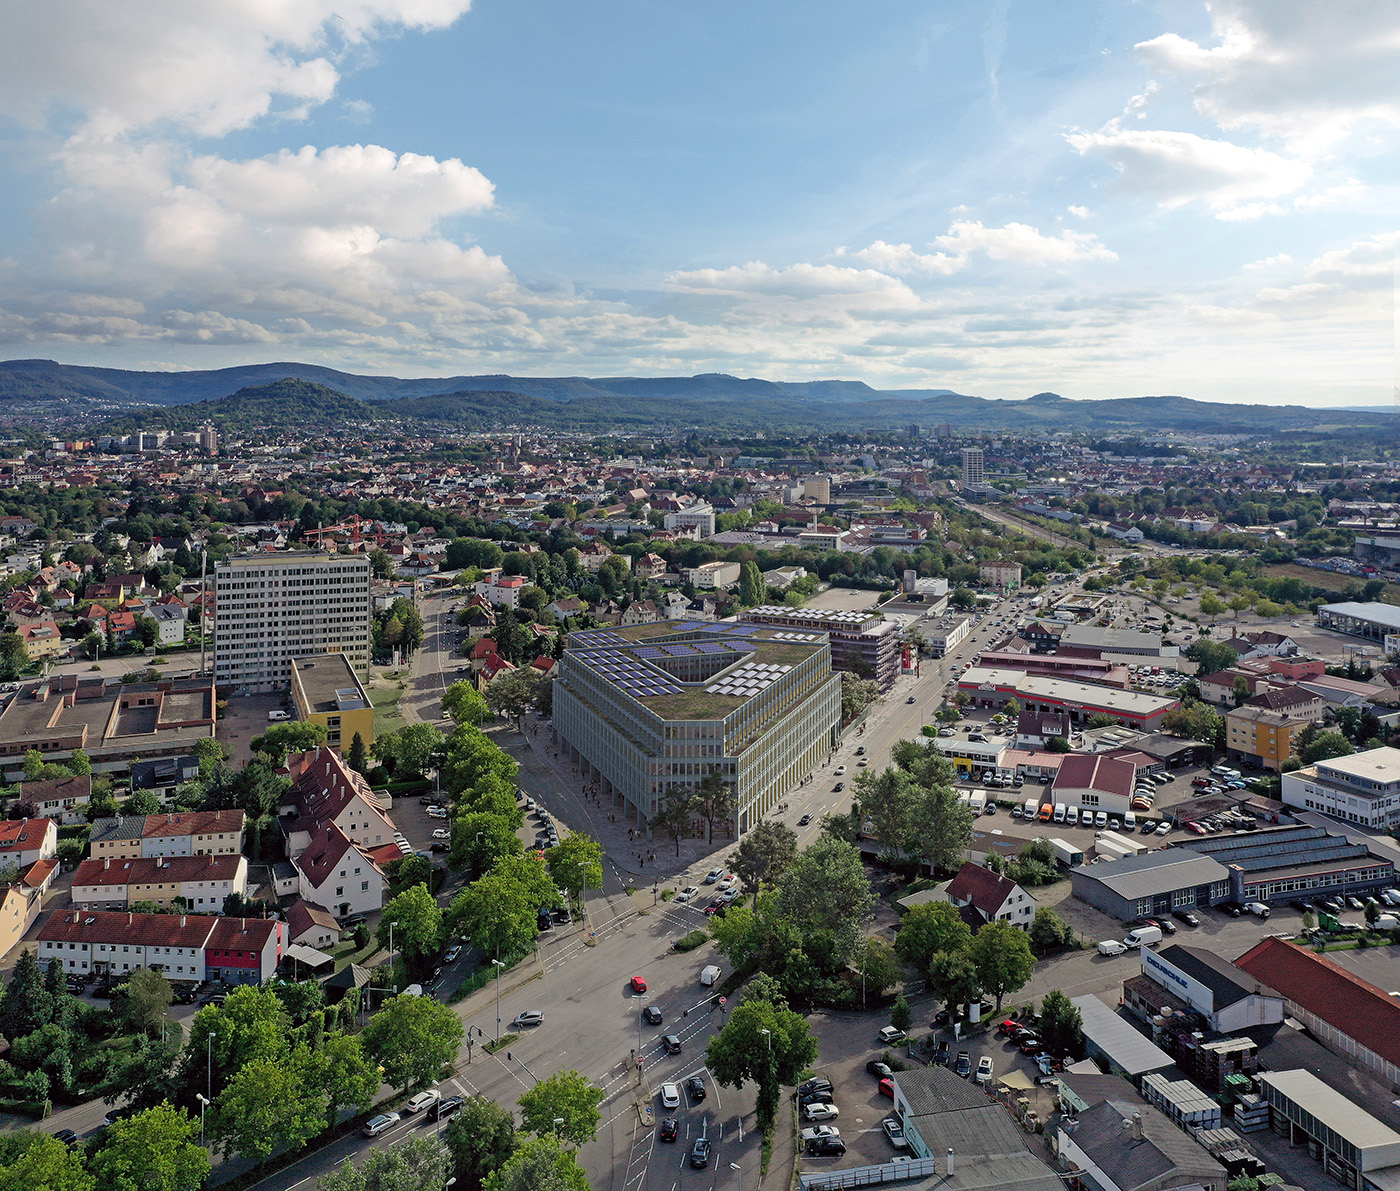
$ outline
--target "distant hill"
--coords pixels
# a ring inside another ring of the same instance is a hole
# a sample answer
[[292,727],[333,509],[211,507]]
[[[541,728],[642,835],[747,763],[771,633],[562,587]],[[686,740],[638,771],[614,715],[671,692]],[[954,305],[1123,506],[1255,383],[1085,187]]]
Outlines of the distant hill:
[[446,424],[462,431],[528,425],[578,431],[653,431],[701,428],[852,431],[950,423],[960,430],[1052,429],[1101,433],[1171,430],[1241,434],[1374,429],[1388,436],[1400,432],[1400,421],[1390,407],[1348,410],[1214,403],[1167,395],[1079,401],[1044,391],[1022,401],[992,400],[944,389],[876,390],[859,381],[782,382],[709,373],[690,377],[518,377],[505,374],[412,379],[359,375],[300,363],[271,363],[208,371],[146,372],[68,365],[42,360],[0,361],[0,411],[65,404],[77,415],[86,403],[110,415],[123,406],[132,411],[115,419],[121,425],[184,427],[206,421],[234,426],[300,423],[309,426],[388,418]]

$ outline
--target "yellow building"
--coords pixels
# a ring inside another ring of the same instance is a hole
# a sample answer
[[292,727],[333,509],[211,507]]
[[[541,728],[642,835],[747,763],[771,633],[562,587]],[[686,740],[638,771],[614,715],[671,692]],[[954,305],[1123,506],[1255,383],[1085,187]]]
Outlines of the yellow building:
[[71,642],[63,639],[55,622],[46,621],[38,624],[22,626],[17,631],[23,639],[30,662],[57,656],[71,648]]
[[1230,711],[1226,716],[1226,748],[1231,758],[1279,772],[1284,761],[1296,751],[1296,742],[1303,729],[1312,721],[1308,718],[1246,705]]
[[328,730],[327,744],[347,757],[356,734],[360,735],[367,751],[374,739],[374,709],[366,690],[344,654],[322,654],[291,660],[291,691],[298,721],[322,724]]

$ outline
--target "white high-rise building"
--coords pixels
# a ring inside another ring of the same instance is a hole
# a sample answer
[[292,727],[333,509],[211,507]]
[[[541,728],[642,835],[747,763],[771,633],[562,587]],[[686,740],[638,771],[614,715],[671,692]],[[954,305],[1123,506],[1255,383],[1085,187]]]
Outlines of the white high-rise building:
[[364,675],[369,663],[371,616],[370,594],[371,566],[369,557],[308,552],[241,556],[215,566],[215,621],[214,644],[215,676],[218,687],[240,694],[273,691],[289,687],[291,659],[330,653],[342,653],[355,671]]
[[961,449],[962,467],[962,485],[965,489],[970,486],[977,486],[985,484],[984,455],[982,448],[978,447],[966,447]]

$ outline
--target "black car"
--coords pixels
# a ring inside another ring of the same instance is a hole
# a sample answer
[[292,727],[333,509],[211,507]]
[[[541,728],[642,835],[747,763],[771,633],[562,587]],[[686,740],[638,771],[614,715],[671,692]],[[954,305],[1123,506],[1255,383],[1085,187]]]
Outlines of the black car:
[[846,1153],[846,1145],[840,1137],[825,1136],[813,1140],[807,1144],[808,1154],[816,1156],[840,1156]]
[[551,930],[553,921],[552,915],[548,909],[540,909],[537,914],[537,924],[540,931]]
[[71,1148],[77,1145],[79,1140],[79,1135],[72,1129],[65,1128],[55,1132],[52,1136],[66,1146]]
[[946,1066],[949,1060],[950,1054],[950,1045],[946,1039],[942,1039],[938,1041],[935,1056],[935,1064],[939,1066]]
[[1172,910],[1172,916],[1189,926],[1195,927],[1199,925],[1199,919],[1194,913],[1189,910],[1183,909]]
[[1232,918],[1237,918],[1241,916],[1243,912],[1243,907],[1234,902],[1227,902],[1219,904],[1218,908]]
[[932,1024],[935,1028],[947,1026],[951,1021],[951,1015],[948,1009],[942,1009],[935,1014]]
[[434,853],[445,853],[450,851],[450,845],[441,840],[430,843],[430,851]]
[[829,1089],[815,1090],[799,1095],[799,1104],[804,1107],[810,1104],[823,1103],[834,1103],[833,1092]]
[[178,1004],[195,1004],[198,998],[198,994],[196,990],[192,988],[180,988],[178,987],[172,990],[172,1002]]
[[458,1111],[462,1106],[464,1099],[460,1096],[450,1096],[437,1100],[428,1113],[428,1119],[436,1121],[445,1119]]
[[652,1025],[658,1025],[662,1023],[663,1017],[661,1010],[656,1005],[648,1005],[643,1011],[643,1018],[646,1023]]
[[832,1092],[833,1086],[830,1081],[820,1076],[803,1082],[797,1090],[800,1097],[815,1092]]
[[841,792],[844,788],[844,782],[838,782],[833,786],[833,792]]
[[893,1076],[893,1072],[889,1065],[879,1060],[869,1060],[866,1064],[866,1068],[867,1072],[880,1078]]
[[685,1085],[688,1092],[692,1099],[696,1101],[703,1101],[706,1096],[705,1084],[700,1076],[692,1076],[687,1080]]
[[1167,935],[1174,935],[1178,929],[1176,925],[1168,917],[1164,916],[1159,918],[1151,919],[1150,922],[1156,925]]
[[703,1169],[708,1166],[711,1144],[707,1137],[701,1136],[695,1140],[689,1155],[689,1165],[695,1169]]
[[806,826],[811,822],[812,816],[809,814],[804,814],[798,821],[798,826]]
[[971,1072],[972,1067],[969,1053],[964,1051],[958,1052],[954,1068],[955,1074],[965,1079],[969,1077]]
[[666,1118],[661,1122],[659,1140],[663,1142],[673,1143],[677,1140],[678,1134],[678,1122],[676,1118]]
[[[682,1045],[680,1037],[676,1035],[668,1035],[662,1038],[662,1044],[667,1054],[673,1055],[681,1053]],[[696,1098],[703,1098],[703,1086],[701,1096]]]

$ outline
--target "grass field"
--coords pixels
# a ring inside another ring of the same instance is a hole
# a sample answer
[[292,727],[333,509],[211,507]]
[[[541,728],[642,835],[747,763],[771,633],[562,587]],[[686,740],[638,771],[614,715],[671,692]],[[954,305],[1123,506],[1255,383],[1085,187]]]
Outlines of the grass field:
[[370,698],[375,710],[374,721],[374,731],[376,739],[387,733],[403,727],[405,722],[399,706],[404,691],[395,684],[390,686],[378,686],[369,688]]
[[[1341,591],[1349,584],[1358,582],[1356,577],[1333,572],[1315,569],[1294,564],[1281,564],[1261,568],[1261,573],[1271,577],[1295,578],[1327,591]],[[1400,604],[1400,586],[1389,582],[1382,596],[1383,602]]]

